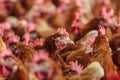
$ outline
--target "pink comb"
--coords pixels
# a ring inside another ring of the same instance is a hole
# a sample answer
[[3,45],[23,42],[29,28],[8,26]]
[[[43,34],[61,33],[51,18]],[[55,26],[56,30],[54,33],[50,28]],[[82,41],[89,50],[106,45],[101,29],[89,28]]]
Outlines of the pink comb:
[[69,35],[65,28],[58,28],[57,30],[57,34],[58,33],[64,36],[68,37]]
[[29,32],[34,31],[35,27],[35,24],[33,23],[28,23],[26,26],[27,32]]
[[36,39],[34,42],[33,48],[34,47],[35,48],[37,46],[42,46],[43,44],[43,40],[41,39]]
[[9,23],[3,22],[5,23],[0,23],[0,27],[4,30],[7,30],[11,28],[11,25]]
[[78,74],[82,72],[83,68],[79,63],[78,65],[78,61],[73,62],[72,60],[69,64],[70,64],[71,68],[77,72]]
[[12,42],[19,42],[20,41],[20,37],[19,37],[16,35],[15,35],[11,37],[6,41],[6,44],[10,45]]
[[99,30],[100,34],[105,35],[106,33],[106,31],[104,27],[100,25],[98,25],[98,32]]

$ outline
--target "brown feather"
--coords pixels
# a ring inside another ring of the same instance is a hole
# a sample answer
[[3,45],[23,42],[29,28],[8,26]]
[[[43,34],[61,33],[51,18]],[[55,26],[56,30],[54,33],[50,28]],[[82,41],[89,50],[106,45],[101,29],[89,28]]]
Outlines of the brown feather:
[[23,63],[27,62],[31,62],[33,60],[34,56],[34,52],[32,48],[28,45],[25,45],[21,43],[18,43],[17,46],[18,53],[17,51],[16,55]]

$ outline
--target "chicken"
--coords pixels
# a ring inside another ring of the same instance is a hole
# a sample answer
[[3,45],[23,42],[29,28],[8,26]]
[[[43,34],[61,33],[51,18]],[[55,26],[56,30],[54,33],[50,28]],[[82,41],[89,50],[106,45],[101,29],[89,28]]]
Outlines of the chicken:
[[[107,37],[105,35],[105,28],[100,25],[99,28],[99,34],[95,40],[94,44],[93,45],[93,57],[92,61],[98,61],[100,63],[104,70],[105,74],[106,75],[107,75],[107,73],[111,72],[109,71],[114,71],[112,72],[116,71],[115,65],[114,65],[111,57],[111,53],[108,41]],[[106,76],[105,76],[104,76],[103,80],[106,80]]]
[[8,47],[12,50],[13,54],[17,57],[22,61],[24,65],[27,63],[32,61],[34,57],[34,52],[33,48],[29,45],[23,44],[25,43],[20,42],[20,37],[13,34],[13,35],[9,37],[9,38],[6,42],[7,47]]
[[58,28],[57,32],[54,34],[45,39],[45,41],[43,43],[42,49],[44,49],[49,52],[49,55],[51,59],[58,63],[58,65],[62,67],[66,65],[67,65],[64,61],[59,54],[61,50],[62,50],[68,45],[73,45],[74,43],[69,37],[69,35],[67,31],[63,28]]
[[17,80],[15,79],[20,80],[29,80],[29,77],[27,71],[21,61],[16,57],[15,57],[9,49],[8,49],[4,51],[3,52],[0,56],[0,63],[1,67],[0,65],[0,70],[4,72],[1,73],[2,75],[3,76],[7,79],[5,80]]
[[54,54],[57,49],[61,50],[65,48],[68,44],[74,44],[74,43],[69,37],[68,31],[67,33],[66,30],[63,28],[58,28],[57,32],[53,35],[52,35],[47,38],[46,39],[44,42],[43,46],[50,54],[51,57],[53,53]]
[[100,64],[100,63],[96,61],[94,62],[93,62],[90,64],[83,70],[82,71],[81,73],[77,75],[70,78],[69,80],[100,80],[104,75],[104,70]]
[[14,51],[14,55],[20,59],[23,63],[24,64],[25,64],[32,61],[34,57],[34,52],[32,48],[28,45],[26,45],[22,43],[17,43],[17,44]]
[[[99,23],[100,24],[105,26],[106,30],[106,35],[108,38],[108,39],[112,37],[113,31],[115,31],[114,28],[116,27],[112,26],[115,24],[111,23],[110,25],[107,21],[106,22],[104,18],[94,18],[88,22],[82,29],[81,33],[80,34],[80,38],[82,38],[85,34],[86,36],[86,33],[92,30],[97,30],[98,28]],[[106,14],[107,16],[107,13]],[[108,13],[108,15],[109,15],[109,14]],[[111,19],[111,18],[110,17],[110,19]]]
[[88,23],[84,26],[80,34],[80,36],[81,38],[85,36],[87,32],[91,31],[92,30],[97,30],[98,26],[98,25],[100,22],[100,21],[104,20],[100,18],[95,18],[93,19]]
[[78,60],[79,64],[80,64],[84,67],[86,67],[89,63],[91,59],[89,55],[87,54],[85,54],[85,52],[86,48],[84,47],[79,48],[81,49],[74,50],[67,53],[68,55],[68,53],[70,54],[66,57],[66,61],[68,64],[71,60],[72,61]]
[[77,12],[75,13],[75,17],[72,23],[72,31],[74,34],[76,38],[75,39],[76,42],[77,38],[79,39],[80,34],[83,27],[84,26],[81,20],[80,19],[81,14]]
[[[26,66],[26,69],[29,65],[27,67],[27,63],[32,61],[34,56],[34,52],[32,48],[31,49],[30,45],[26,45],[20,42],[20,38],[21,39],[19,36],[15,35],[13,31],[12,31],[10,27],[9,28],[7,23],[5,24],[4,22],[4,25],[2,23],[0,24],[4,26],[2,26],[0,27],[3,29],[4,33],[3,38],[6,44],[6,47],[11,49],[12,50],[14,55],[17,57],[23,62],[24,66]],[[32,22],[31,24],[27,24],[27,28],[26,26],[27,30],[27,32],[30,32],[34,29],[33,26],[32,24],[31,26]],[[1,49],[2,51],[2,47],[1,45]],[[25,40],[27,38],[26,36]],[[32,28],[30,28],[31,27],[32,25]],[[29,28],[28,27],[29,25]]]
[[37,78],[37,80],[64,80],[64,78],[61,71],[60,67],[58,67],[56,63],[48,57],[48,55],[46,54],[49,54],[43,51],[39,52],[41,53],[35,54],[35,55],[34,59],[32,63],[32,65],[30,71],[32,73],[34,73]]
[[78,60],[78,62],[85,68],[89,63],[91,59],[93,47],[92,49],[93,45],[93,43],[95,39],[98,34],[98,31],[94,30],[93,30],[89,32],[84,36],[84,37],[76,42],[73,47],[69,47],[65,49],[68,51],[65,52],[65,50],[62,52],[61,51],[61,55],[68,64],[71,60],[72,61]]

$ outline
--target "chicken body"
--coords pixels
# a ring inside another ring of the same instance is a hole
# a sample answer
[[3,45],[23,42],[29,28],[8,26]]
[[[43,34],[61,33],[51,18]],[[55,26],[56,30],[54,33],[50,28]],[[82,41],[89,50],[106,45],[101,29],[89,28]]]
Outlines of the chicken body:
[[[105,74],[105,75],[110,72],[113,71],[113,72],[116,71],[116,68],[114,64],[113,63],[111,56],[111,54],[108,42],[107,37],[104,36],[106,35],[103,35],[99,34],[96,39],[93,46],[93,53],[94,57],[93,57],[92,61],[98,61],[100,63],[104,70]],[[103,80],[106,80],[104,76]]]
[[88,65],[89,66],[85,68],[80,74],[73,77],[72,76],[70,80],[100,80],[104,75],[104,70],[100,64],[99,62],[95,61],[96,62],[92,62],[92,63]]

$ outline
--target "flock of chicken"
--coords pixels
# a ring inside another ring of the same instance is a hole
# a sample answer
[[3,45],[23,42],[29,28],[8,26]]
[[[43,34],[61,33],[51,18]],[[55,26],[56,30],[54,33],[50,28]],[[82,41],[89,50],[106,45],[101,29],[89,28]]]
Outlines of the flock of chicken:
[[120,49],[120,11],[119,0],[0,0],[0,80],[120,80]]

